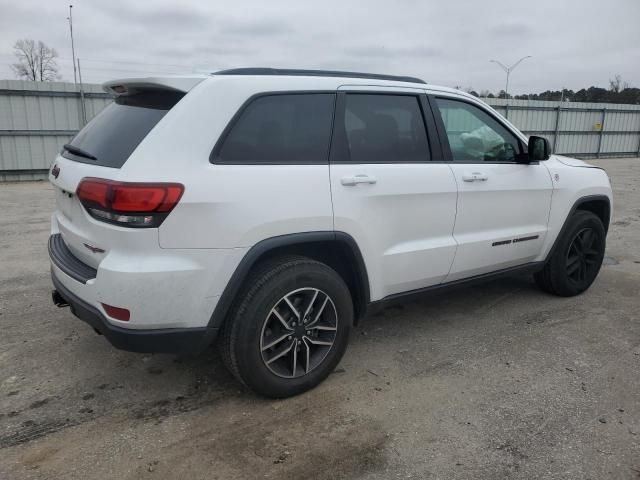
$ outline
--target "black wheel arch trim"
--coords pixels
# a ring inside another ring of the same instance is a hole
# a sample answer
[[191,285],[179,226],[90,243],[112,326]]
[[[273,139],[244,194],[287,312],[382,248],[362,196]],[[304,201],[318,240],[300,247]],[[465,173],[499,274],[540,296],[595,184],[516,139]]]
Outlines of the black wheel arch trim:
[[562,226],[558,234],[555,239],[553,244],[544,260],[545,263],[552,257],[555,252],[562,237],[565,233],[568,227],[569,221],[573,214],[578,210],[580,206],[586,203],[596,201],[604,201],[607,206],[607,221],[603,223],[605,230],[605,236],[608,232],[609,225],[611,218],[611,202],[608,196],[601,194],[589,195],[581,197],[575,201],[566,217]]
[[273,250],[288,246],[292,247],[297,245],[322,242],[333,242],[345,244],[351,251],[355,260],[355,268],[359,283],[361,312],[365,312],[370,302],[370,291],[368,275],[362,254],[356,242],[351,235],[343,232],[333,231],[317,231],[315,232],[303,232],[272,237],[261,241],[252,246],[239,263],[221,295],[208,324],[209,328],[220,328],[231,309],[234,302],[253,266],[266,254]]

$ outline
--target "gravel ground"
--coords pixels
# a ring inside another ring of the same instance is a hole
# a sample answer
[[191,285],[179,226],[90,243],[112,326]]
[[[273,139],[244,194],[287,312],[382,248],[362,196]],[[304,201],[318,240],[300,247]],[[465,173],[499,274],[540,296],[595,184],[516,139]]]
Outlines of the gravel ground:
[[319,388],[293,399],[270,401],[243,392],[225,370],[215,350],[194,358],[119,352],[66,310],[52,307],[46,244],[54,195],[46,183],[0,184],[0,479],[124,479],[155,478],[224,479],[271,478],[446,478],[558,478],[567,479],[640,478],[640,159],[609,159],[596,162],[609,171],[617,198],[605,265],[592,289],[577,298],[557,298],[538,291],[529,277],[514,277],[452,291],[384,310],[358,327],[340,367]]

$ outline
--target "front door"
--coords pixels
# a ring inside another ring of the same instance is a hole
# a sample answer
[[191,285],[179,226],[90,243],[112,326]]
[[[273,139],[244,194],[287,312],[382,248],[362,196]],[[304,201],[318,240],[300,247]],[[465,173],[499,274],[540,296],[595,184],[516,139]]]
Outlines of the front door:
[[552,189],[551,177],[544,164],[522,163],[525,158],[525,145],[520,139],[487,110],[464,100],[443,97],[434,99],[436,120],[445,132],[451,154],[451,168],[455,176],[458,187],[457,213],[454,234],[458,247],[452,267],[446,281],[452,281],[528,263],[540,254],[547,231]]
[[442,160],[440,148],[436,138],[434,121],[424,95],[391,90],[386,92],[357,90],[342,87],[338,96],[330,168],[335,230],[350,234],[361,248],[369,276],[372,300],[440,283],[448,273],[455,254],[456,246],[452,235],[455,217],[457,192],[455,179],[449,165],[432,161]]

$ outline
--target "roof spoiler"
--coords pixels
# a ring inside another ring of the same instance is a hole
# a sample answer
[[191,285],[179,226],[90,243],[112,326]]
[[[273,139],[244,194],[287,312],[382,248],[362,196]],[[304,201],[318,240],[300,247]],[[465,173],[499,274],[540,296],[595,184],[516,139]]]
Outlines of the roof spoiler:
[[145,90],[171,90],[185,93],[207,78],[206,76],[185,76],[183,77],[178,76],[174,77],[159,77],[137,78],[128,78],[109,81],[102,84],[103,90],[110,94],[118,96],[125,95],[130,95]]

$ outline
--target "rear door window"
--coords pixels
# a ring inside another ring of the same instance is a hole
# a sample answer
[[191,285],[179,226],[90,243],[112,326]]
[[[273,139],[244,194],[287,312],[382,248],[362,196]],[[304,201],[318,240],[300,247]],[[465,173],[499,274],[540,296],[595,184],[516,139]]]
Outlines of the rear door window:
[[165,91],[153,91],[118,97],[87,124],[71,141],[70,145],[94,157],[96,160],[64,150],[62,155],[66,158],[79,162],[114,168],[121,168],[131,154],[146,136],[172,107],[185,95],[181,92]]
[[260,96],[243,109],[232,125],[227,135],[221,139],[221,145],[216,147],[212,156],[212,163],[255,164],[316,164],[327,163],[335,99],[335,94],[327,93],[284,94]]
[[428,140],[418,96],[408,95],[368,94],[346,94],[344,125],[348,147],[348,160],[353,163],[408,163],[429,161],[431,157]]

